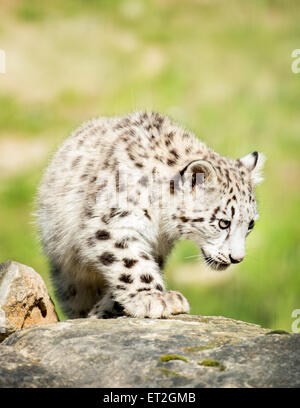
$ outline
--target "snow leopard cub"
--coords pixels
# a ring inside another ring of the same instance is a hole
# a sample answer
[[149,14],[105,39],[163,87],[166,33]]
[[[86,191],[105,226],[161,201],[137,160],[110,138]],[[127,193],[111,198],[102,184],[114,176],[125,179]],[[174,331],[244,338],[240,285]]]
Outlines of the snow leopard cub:
[[162,273],[163,263],[176,240],[183,239],[193,240],[199,247],[207,264],[218,270],[223,270],[233,263],[240,263],[245,255],[245,238],[251,231],[258,216],[253,186],[262,180],[261,174],[264,158],[262,154],[255,152],[237,160],[223,157],[207,147],[192,134],[158,113],[137,112],[123,117],[103,117],[89,121],[77,130],[63,143],[54,156],[44,175],[39,191],[37,217],[44,249],[50,261],[52,277],[56,292],[64,311],[69,318],[88,317],[107,318],[121,315],[156,318],[167,317],[173,314],[189,313],[189,303],[179,292],[165,290]]

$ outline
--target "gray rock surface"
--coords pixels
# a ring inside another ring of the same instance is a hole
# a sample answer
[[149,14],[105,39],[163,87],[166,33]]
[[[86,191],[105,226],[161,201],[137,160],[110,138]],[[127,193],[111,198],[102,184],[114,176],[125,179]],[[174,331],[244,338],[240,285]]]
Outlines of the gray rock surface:
[[6,339],[0,346],[0,387],[202,387],[300,387],[300,334],[269,334],[268,330],[255,325],[220,317],[207,317],[180,315],[171,319],[159,320],[122,318],[105,320],[87,319],[69,320],[64,322],[27,328],[16,332]]
[[0,264],[0,342],[15,331],[30,326],[43,324],[57,322],[58,318],[44,282],[40,275],[31,268],[16,262],[8,261]]

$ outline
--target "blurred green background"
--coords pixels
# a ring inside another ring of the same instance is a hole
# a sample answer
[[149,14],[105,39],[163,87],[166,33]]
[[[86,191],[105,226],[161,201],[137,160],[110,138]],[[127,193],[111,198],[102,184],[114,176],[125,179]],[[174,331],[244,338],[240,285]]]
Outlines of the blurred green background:
[[267,157],[264,182],[257,190],[260,218],[253,233],[248,238],[246,260],[226,273],[208,271],[191,256],[199,253],[192,243],[184,242],[177,245],[166,266],[168,285],[183,292],[191,303],[191,314],[222,315],[270,327],[291,330],[291,311],[300,308],[299,196],[300,75],[291,72],[291,51],[300,47],[300,1],[286,1],[148,0],[48,0],[24,1],[8,0],[0,2],[0,49],[6,50],[6,74],[0,74],[0,260],[12,259],[31,266],[43,276],[52,294],[47,263],[38,241],[33,215],[36,190],[43,170],[53,151],[66,136],[83,121],[101,115],[116,115],[140,109],[156,110],[169,115],[196,134],[202,140],[221,154],[236,158],[256,150],[264,152]]

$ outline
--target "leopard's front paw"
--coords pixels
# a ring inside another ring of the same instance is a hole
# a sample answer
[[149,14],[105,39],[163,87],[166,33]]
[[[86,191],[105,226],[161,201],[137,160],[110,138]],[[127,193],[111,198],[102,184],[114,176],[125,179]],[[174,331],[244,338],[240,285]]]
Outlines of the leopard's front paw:
[[122,302],[124,309],[125,314],[134,317],[165,318],[169,316],[182,313],[189,313],[189,305],[186,299],[179,292],[171,291],[165,292],[141,292],[132,297],[128,301]]
[[123,316],[157,318],[165,318],[177,314],[189,312],[189,304],[183,295],[175,291],[158,292],[146,291],[141,291],[121,298],[121,297],[114,296],[109,293],[93,307],[88,316],[94,318],[113,318]]
[[172,312],[170,313],[174,315],[184,313],[189,313],[190,308],[188,302],[184,296],[180,293],[179,292],[170,290],[164,293],[165,298],[167,302],[170,305]]

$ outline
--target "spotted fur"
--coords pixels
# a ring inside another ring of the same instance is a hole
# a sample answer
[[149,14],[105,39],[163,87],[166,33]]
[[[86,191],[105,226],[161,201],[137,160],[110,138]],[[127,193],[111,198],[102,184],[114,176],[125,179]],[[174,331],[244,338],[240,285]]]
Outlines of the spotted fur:
[[222,157],[197,139],[193,134],[182,129],[168,118],[156,113],[139,112],[124,117],[96,119],[86,123],[73,133],[56,152],[44,175],[39,191],[37,217],[44,249],[50,260],[52,276],[57,295],[66,314],[73,318],[86,316],[109,318],[121,315],[157,318],[190,311],[188,303],[180,293],[165,290],[162,273],[163,264],[173,245],[178,239],[191,239],[197,243],[206,262],[215,269],[223,269],[243,259],[245,239],[258,217],[254,192],[254,185],[261,180],[263,156],[255,152],[237,160]]

